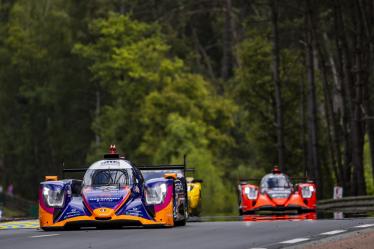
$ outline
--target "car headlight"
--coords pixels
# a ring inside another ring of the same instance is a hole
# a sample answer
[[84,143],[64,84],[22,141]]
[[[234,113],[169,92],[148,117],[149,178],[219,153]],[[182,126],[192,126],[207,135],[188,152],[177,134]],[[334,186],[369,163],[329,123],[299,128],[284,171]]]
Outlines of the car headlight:
[[46,186],[44,186],[43,189],[43,195],[45,203],[50,207],[62,207],[64,206],[65,196],[64,189],[62,188],[52,189]]
[[145,193],[146,200],[147,204],[153,205],[155,204],[159,204],[163,202],[165,198],[167,191],[167,187],[165,183],[164,183],[151,187],[146,188]]
[[252,200],[257,199],[258,191],[256,188],[249,187],[245,187],[244,190],[244,192],[248,198],[248,199]]
[[301,190],[302,196],[304,198],[311,198],[313,193],[315,190],[313,186],[303,186]]

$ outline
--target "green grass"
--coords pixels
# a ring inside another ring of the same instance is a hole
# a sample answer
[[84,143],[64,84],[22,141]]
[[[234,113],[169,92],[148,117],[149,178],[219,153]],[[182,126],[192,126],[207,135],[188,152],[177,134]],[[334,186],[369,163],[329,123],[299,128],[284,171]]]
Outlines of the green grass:
[[3,207],[0,209],[4,212],[2,212],[2,217],[5,218],[10,218],[25,217],[26,215],[25,213],[18,210],[15,210],[4,207]]
[[367,189],[367,194],[369,195],[373,195],[374,193],[374,185],[372,169],[371,162],[372,159],[371,159],[369,147],[370,146],[368,140],[367,136],[365,136],[364,153],[364,168],[365,178]]

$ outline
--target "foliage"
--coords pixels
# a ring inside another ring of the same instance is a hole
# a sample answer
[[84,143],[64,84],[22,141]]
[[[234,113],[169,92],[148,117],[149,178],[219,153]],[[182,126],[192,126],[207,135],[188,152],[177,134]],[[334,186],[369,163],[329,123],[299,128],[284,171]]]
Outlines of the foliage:
[[368,195],[374,195],[374,181],[373,174],[371,166],[371,160],[369,149],[369,144],[367,138],[366,136],[365,140],[364,155],[365,179],[367,184],[367,189]]
[[[207,182],[206,193],[207,202],[217,204],[209,207],[212,212],[228,210],[231,206],[224,205],[223,199],[227,191],[223,187],[221,176],[216,172],[213,162],[219,162],[219,158],[213,159],[220,152],[233,143],[232,139],[224,132],[233,127],[231,111],[235,111],[235,105],[229,101],[215,95],[213,90],[201,76],[188,73],[187,68],[181,60],[176,58],[170,58],[167,54],[169,47],[159,33],[157,27],[131,20],[128,16],[118,15],[111,13],[107,19],[99,19],[94,21],[91,27],[92,36],[96,37],[95,42],[86,45],[76,44],[74,51],[91,61],[90,69],[93,75],[93,81],[99,82],[101,89],[108,97],[104,107],[94,121],[93,126],[94,130],[102,139],[101,151],[110,143],[114,142],[127,154],[134,159],[138,158],[155,162],[168,162],[185,154],[190,155],[193,164],[203,163],[197,167],[198,174],[207,173]],[[207,156],[198,161],[196,155],[202,154]]]
[[[78,165],[82,163],[80,153],[85,153],[84,149],[91,138],[91,132],[86,128],[90,121],[89,105],[90,99],[90,89],[85,80],[86,75],[74,56],[69,55],[73,42],[69,16],[64,8],[63,1],[17,1],[9,13],[10,19],[6,30],[7,34],[6,39],[2,41],[4,45],[2,52],[4,56],[2,60],[1,83],[2,94],[0,100],[2,108],[1,150],[5,173],[2,180],[7,184],[14,182],[18,192],[29,198],[34,198],[36,191],[29,191],[28,184],[36,185],[41,180],[41,176],[48,173],[60,173],[61,163],[65,160],[73,165]],[[76,74],[78,70],[82,74]],[[62,27],[56,30],[57,26]],[[66,128],[73,125],[70,129]]]
[[[285,158],[287,173],[293,176],[304,176],[312,139],[308,138],[307,86],[310,81],[306,72],[314,69],[316,99],[319,160],[326,193],[331,193],[331,188],[340,178],[339,172],[346,172],[345,187],[353,185],[352,195],[362,191],[366,180],[368,193],[373,193],[373,165],[369,142],[374,143],[374,123],[366,118],[373,116],[372,104],[373,94],[371,65],[373,28],[369,1],[347,2],[335,7],[334,2],[321,3],[313,1],[278,1],[279,50],[275,52],[269,1],[180,1],[64,0],[6,0],[0,2],[0,185],[14,184],[16,193],[31,199],[36,199],[37,186],[45,174],[60,174],[63,162],[66,167],[82,167],[101,157],[109,145],[114,143],[131,161],[153,163],[178,163],[186,153],[190,167],[196,167],[196,177],[204,179],[203,193],[205,214],[236,212],[236,194],[239,178],[260,177],[278,163],[275,89],[272,74],[273,54],[280,53],[280,81],[284,124]],[[306,51],[311,50],[314,62],[308,67]],[[361,161],[364,166],[365,180],[361,175]],[[368,137],[368,141],[362,144],[363,136]],[[332,115],[327,107],[329,103],[332,107]],[[352,110],[359,118],[353,119]]]
[[[260,34],[251,31],[251,38],[245,39],[238,47],[238,55],[241,61],[240,65],[237,69],[231,91],[233,96],[241,105],[241,117],[244,121],[243,132],[248,140],[247,151],[253,155],[251,164],[255,167],[260,163],[260,167],[269,171],[277,162],[276,145],[274,88],[271,75],[271,44]],[[300,110],[301,95],[297,94],[300,90],[300,77],[302,69],[298,64],[298,54],[290,50],[284,50],[281,55],[281,59],[283,66],[281,69],[281,76],[284,80],[283,94],[286,125],[285,127],[286,135],[286,161],[290,166],[286,165],[289,174],[303,174],[302,149],[301,141],[295,138],[302,137],[300,120],[294,118],[298,115],[301,117]]]

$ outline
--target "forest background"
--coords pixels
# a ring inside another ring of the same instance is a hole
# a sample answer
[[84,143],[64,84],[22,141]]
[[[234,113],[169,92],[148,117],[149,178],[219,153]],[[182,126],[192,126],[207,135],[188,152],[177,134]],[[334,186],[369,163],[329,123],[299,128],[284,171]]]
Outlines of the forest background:
[[0,0],[0,184],[5,188],[13,183],[15,194],[31,200],[37,199],[37,187],[44,175],[60,173],[63,167],[85,167],[100,157],[112,143],[129,159],[138,163],[180,163],[184,154],[188,155],[188,166],[196,168],[196,178],[203,178],[203,210],[204,214],[233,213],[237,211],[237,185],[240,178],[262,177],[276,164],[290,176],[314,178],[318,186],[319,198],[331,198],[333,185],[343,186],[345,196],[374,194],[373,176],[374,136],[374,81],[373,76],[374,0],[329,0],[323,1],[299,0],[81,0]]

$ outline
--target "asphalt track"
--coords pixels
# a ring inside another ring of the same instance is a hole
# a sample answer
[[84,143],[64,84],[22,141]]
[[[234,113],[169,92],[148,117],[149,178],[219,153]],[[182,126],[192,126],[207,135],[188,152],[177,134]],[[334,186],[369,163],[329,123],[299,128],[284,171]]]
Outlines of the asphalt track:
[[18,230],[11,227],[0,229],[0,249],[23,249],[27,248],[50,249],[85,249],[89,248],[112,249],[141,248],[164,249],[175,248],[182,249],[186,248],[203,249],[213,248],[220,249],[281,248],[346,233],[363,229],[374,228],[374,218],[362,218],[360,219],[325,220],[302,220],[255,222],[236,221],[218,222],[189,222],[185,227],[167,228],[154,228],[150,229],[138,228],[108,229],[103,230],[91,229],[85,229],[73,231],[57,231],[45,232],[35,228],[23,228],[18,223]]

